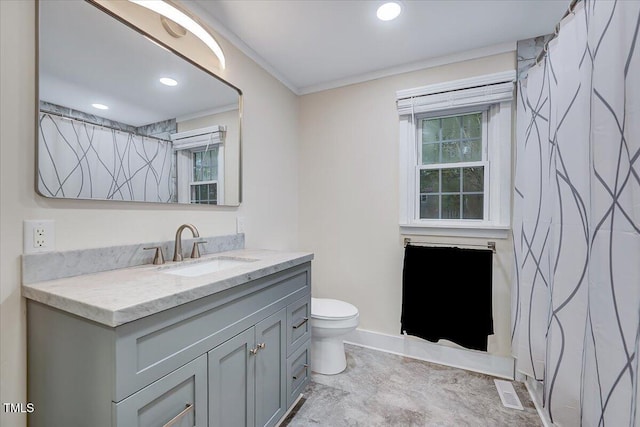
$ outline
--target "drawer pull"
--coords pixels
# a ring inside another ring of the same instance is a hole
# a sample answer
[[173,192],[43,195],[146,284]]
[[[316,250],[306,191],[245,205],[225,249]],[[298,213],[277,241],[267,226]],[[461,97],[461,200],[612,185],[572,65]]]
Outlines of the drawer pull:
[[306,322],[307,324],[308,318],[306,317],[304,317],[300,322],[295,325],[293,325],[293,329],[297,329],[304,325]]
[[185,409],[184,409],[177,415],[165,424],[164,423],[163,427],[170,427],[174,425],[179,422],[181,418],[182,418],[189,412],[194,409],[194,405],[192,404],[186,404]]
[[308,367],[308,364],[304,364],[293,376],[293,379],[296,380],[305,372]]

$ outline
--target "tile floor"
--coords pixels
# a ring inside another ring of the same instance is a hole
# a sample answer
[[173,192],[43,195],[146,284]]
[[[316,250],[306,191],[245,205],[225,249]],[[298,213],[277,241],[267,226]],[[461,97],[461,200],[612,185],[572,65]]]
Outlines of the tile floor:
[[483,426],[536,427],[542,424],[523,384],[513,382],[517,393],[525,409],[521,411],[503,407],[493,381],[493,377],[354,346],[346,345],[348,367],[341,375],[329,376],[312,374],[311,382],[304,392],[305,402],[283,422],[282,426],[294,427],[301,426],[436,426],[441,427]]

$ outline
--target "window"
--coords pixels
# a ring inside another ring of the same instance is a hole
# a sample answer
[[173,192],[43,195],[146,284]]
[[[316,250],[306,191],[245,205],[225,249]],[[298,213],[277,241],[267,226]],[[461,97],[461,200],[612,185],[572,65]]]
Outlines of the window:
[[198,204],[217,204],[218,186],[218,161],[219,147],[217,146],[206,151],[192,152],[192,167],[193,171],[192,180],[190,184],[190,202]]
[[400,218],[401,231],[408,234],[444,234],[448,235],[506,237],[510,223],[511,159],[511,102],[513,95],[514,71],[398,92],[398,110],[400,117],[400,191],[401,195]]
[[182,203],[205,204],[224,204],[224,140],[226,129],[220,125],[173,134],[171,137],[176,155],[176,176],[178,192],[178,202]]
[[484,135],[486,115],[483,111],[468,114],[436,117],[432,118],[427,117],[419,119],[420,141],[418,145],[420,164],[416,170],[419,190],[418,218],[423,219],[484,219],[485,215],[484,197],[486,160],[484,146],[486,145]]

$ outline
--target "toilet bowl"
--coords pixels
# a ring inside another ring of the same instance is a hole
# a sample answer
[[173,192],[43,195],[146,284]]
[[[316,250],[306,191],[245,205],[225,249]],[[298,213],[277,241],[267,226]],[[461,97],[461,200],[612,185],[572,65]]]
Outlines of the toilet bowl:
[[352,331],[359,325],[359,314],[357,308],[351,304],[342,301],[331,299],[311,298],[311,366],[312,370],[320,374],[333,375],[342,372],[346,367],[346,359],[343,340],[345,335]]

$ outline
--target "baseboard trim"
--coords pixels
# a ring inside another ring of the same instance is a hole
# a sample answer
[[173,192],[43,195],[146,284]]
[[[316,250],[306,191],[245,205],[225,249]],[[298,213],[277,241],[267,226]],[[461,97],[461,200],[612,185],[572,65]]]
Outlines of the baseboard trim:
[[525,375],[524,383],[528,391],[532,401],[535,407],[542,422],[544,427],[554,427],[555,425],[548,416],[547,412],[543,409],[542,402],[542,394],[541,385],[537,381],[530,377]]
[[492,355],[487,353],[473,350],[455,348],[429,342],[418,338],[400,335],[391,335],[365,330],[357,329],[345,337],[345,343],[386,352],[425,361],[486,374],[501,378],[514,380],[514,359],[510,357]]

